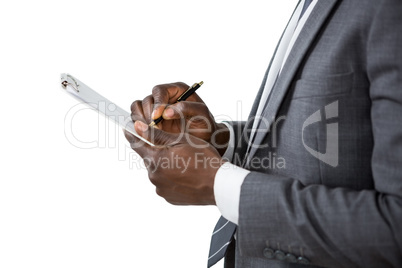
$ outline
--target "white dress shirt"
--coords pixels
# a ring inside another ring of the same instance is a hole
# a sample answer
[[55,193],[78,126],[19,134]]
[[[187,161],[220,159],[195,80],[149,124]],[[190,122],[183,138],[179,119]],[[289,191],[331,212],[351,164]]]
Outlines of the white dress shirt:
[[[227,162],[220,167],[215,177],[214,188],[215,201],[223,217],[238,225],[241,185],[250,171],[246,170]],[[268,97],[277,77],[280,73],[287,58],[298,36],[306,21],[318,0],[313,0],[303,15],[303,17],[299,19],[304,4],[304,0],[299,4],[290,21],[286,29],[278,48],[269,71],[263,93],[256,113],[257,117],[253,125],[250,140],[253,138],[258,122],[258,116],[261,115]],[[234,149],[234,137],[232,127],[228,124],[226,124],[230,131],[230,138],[229,145],[224,157],[230,160],[233,158]]]

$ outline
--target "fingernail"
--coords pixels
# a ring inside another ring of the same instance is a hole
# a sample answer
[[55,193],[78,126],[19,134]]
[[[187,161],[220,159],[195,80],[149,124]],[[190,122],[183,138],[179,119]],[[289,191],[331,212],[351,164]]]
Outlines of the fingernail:
[[157,119],[155,118],[156,110],[154,110],[151,115],[152,120],[153,119]]
[[164,117],[171,118],[169,117],[173,117],[174,113],[173,109],[169,108],[167,108],[164,112]]
[[148,125],[147,125],[144,123],[140,121],[136,121],[135,124],[137,128],[138,128],[143,132],[147,131],[148,129]]

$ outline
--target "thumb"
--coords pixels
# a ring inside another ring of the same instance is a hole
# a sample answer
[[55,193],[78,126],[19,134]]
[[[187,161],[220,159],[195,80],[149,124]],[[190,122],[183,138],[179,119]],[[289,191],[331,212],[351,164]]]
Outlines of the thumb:
[[180,142],[182,138],[182,134],[172,134],[156,128],[150,127],[146,124],[140,121],[136,121],[134,125],[136,132],[145,139],[149,141],[158,147],[165,147],[169,145],[173,145],[178,143]]

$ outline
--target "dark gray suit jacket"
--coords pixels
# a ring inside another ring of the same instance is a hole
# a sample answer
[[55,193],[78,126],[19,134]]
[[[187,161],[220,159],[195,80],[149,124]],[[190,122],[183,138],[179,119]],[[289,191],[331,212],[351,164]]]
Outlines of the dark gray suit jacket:
[[[292,262],[303,256],[312,266],[333,267],[402,267],[402,0],[319,0],[296,42],[275,85],[263,114],[265,120],[259,128],[264,130],[267,120],[271,123],[270,131],[260,131],[251,142],[255,146],[249,151],[250,162],[245,166],[252,171],[242,184],[235,254],[232,246],[225,260],[228,268],[235,262],[237,267],[309,267]],[[251,123],[247,124],[233,122],[239,139],[235,152],[234,163],[243,166],[249,141]],[[262,85],[249,119],[254,117],[262,91]]]

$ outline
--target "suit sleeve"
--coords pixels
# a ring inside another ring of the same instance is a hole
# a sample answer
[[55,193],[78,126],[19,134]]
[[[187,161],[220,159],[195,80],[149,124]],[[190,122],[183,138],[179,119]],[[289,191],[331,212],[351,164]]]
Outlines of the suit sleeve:
[[[246,121],[226,121],[222,123],[225,123],[228,127],[232,128],[230,130],[231,135],[230,138],[230,140],[234,142],[229,142],[229,148],[232,152],[232,155],[236,148],[239,143],[242,134],[246,124]],[[233,137],[232,135],[233,133]]]
[[297,255],[304,255],[314,265],[329,267],[402,267],[402,89],[402,9],[402,5],[393,1],[382,1],[371,25],[367,49],[367,75],[370,82],[370,97],[372,101],[371,111],[374,146],[372,157],[372,169],[375,189],[358,191],[344,188],[328,187],[324,185],[304,185],[299,182],[295,173],[292,178],[255,172],[249,173],[242,186],[240,199],[238,237],[240,254],[247,256],[264,258],[263,251],[268,246],[291,252]]

